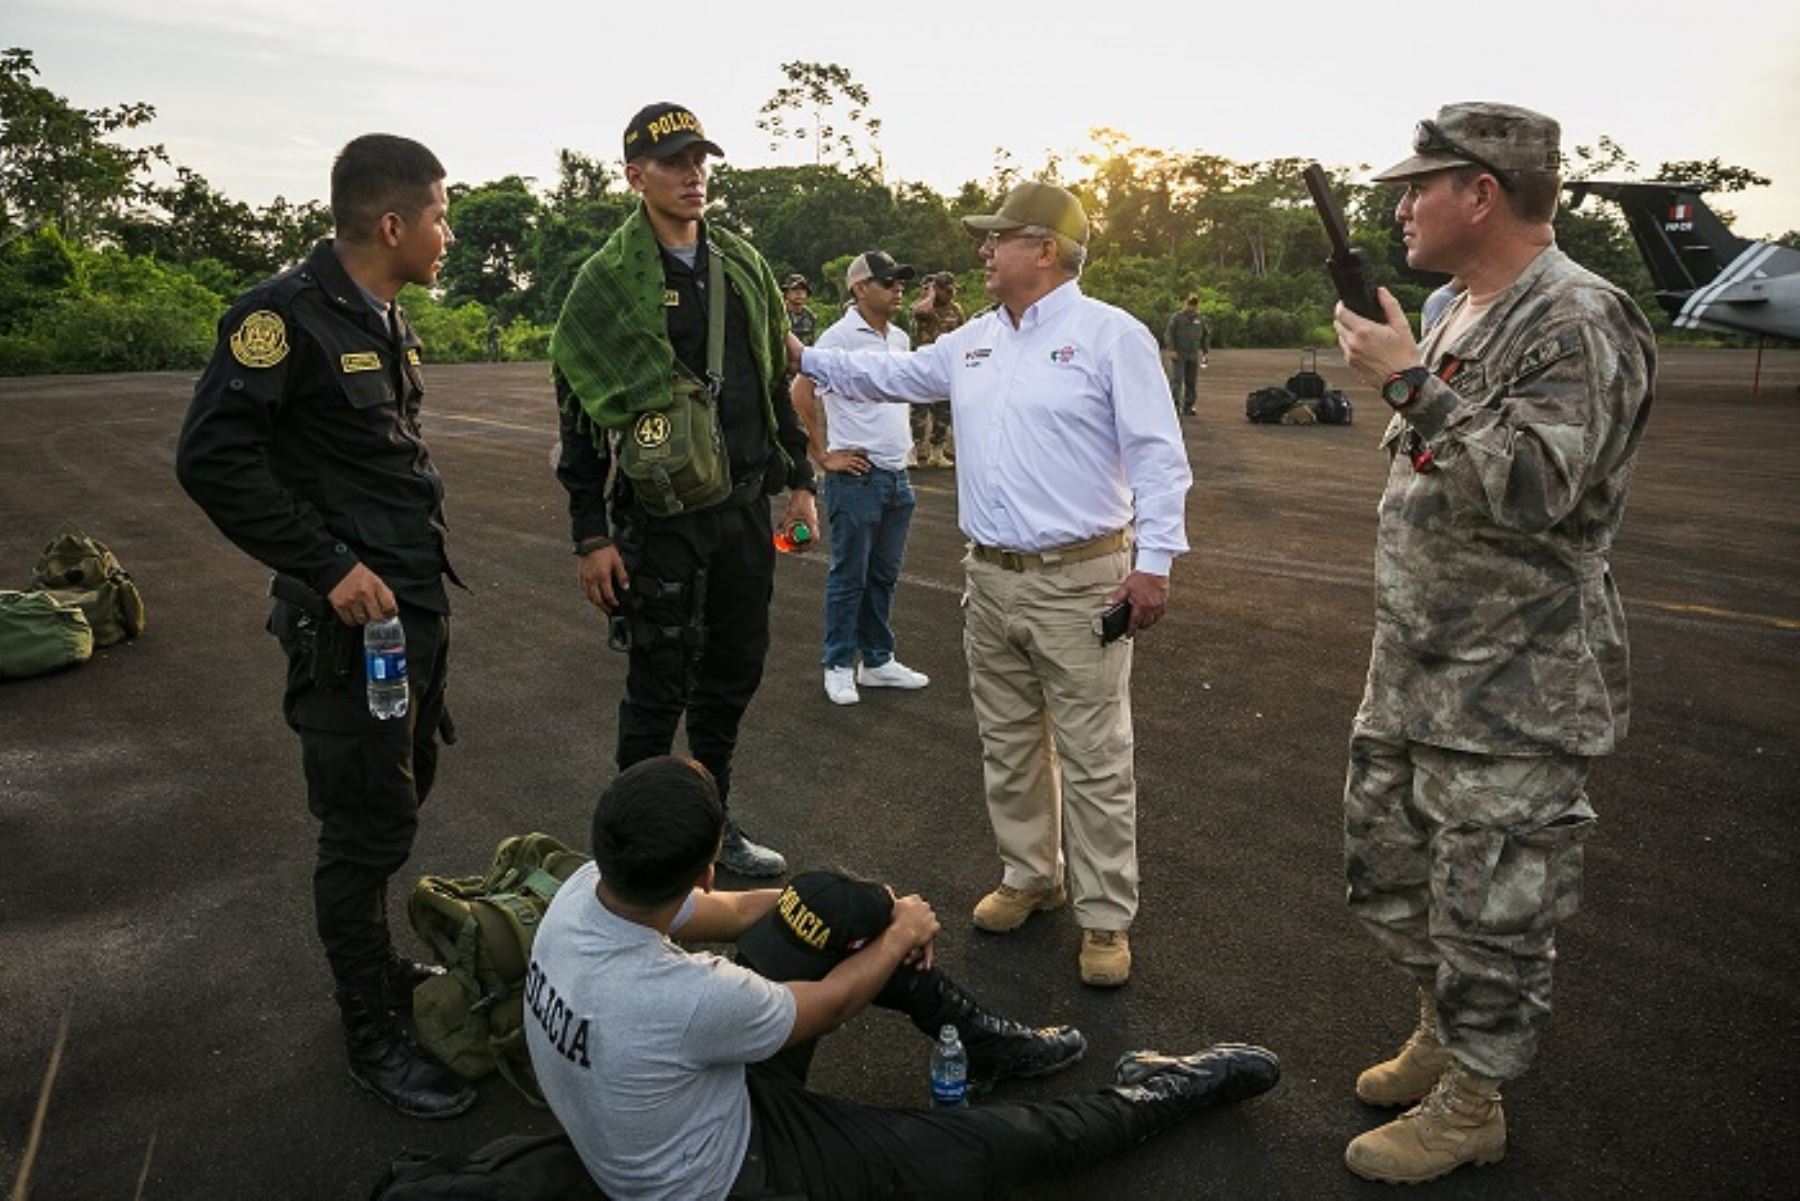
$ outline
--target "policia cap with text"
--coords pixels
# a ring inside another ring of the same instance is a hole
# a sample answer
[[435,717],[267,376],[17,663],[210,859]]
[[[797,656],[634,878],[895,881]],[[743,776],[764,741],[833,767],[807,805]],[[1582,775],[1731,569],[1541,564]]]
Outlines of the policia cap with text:
[[741,935],[737,942],[740,961],[771,980],[821,980],[844,958],[880,936],[891,922],[893,898],[885,886],[835,871],[812,871],[795,876],[779,896],[776,907]]
[[1064,188],[1028,180],[1016,186],[1009,192],[997,213],[986,216],[972,216],[961,218],[965,228],[977,233],[1000,232],[1031,226],[1043,227],[1085,245],[1089,238],[1088,220],[1078,199]]
[[1489,102],[1463,102],[1442,106],[1434,119],[1421,120],[1414,128],[1413,155],[1372,177],[1375,182],[1396,182],[1455,167],[1478,166],[1490,171],[1509,191],[1513,186],[1512,173],[1523,171],[1556,173],[1560,168],[1560,125],[1552,118],[1518,106]]
[[724,153],[718,145],[707,138],[697,117],[684,106],[668,102],[660,102],[641,109],[628,123],[623,138],[623,157],[628,161],[636,157],[665,158],[698,143],[710,155],[723,159]]

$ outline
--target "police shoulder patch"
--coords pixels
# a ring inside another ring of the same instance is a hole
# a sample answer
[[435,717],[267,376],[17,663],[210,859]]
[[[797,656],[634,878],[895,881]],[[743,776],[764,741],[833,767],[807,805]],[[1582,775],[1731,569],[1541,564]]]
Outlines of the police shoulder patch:
[[285,359],[289,350],[285,326],[281,317],[273,311],[264,309],[248,314],[235,332],[230,336],[229,345],[234,358],[244,366],[256,368],[273,367]]

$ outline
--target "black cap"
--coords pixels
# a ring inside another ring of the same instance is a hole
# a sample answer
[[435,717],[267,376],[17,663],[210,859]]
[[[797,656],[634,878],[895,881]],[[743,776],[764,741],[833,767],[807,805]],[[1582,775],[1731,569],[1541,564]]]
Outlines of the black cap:
[[880,250],[866,252],[852,261],[846,273],[846,286],[872,279],[884,284],[897,280],[909,280],[915,278],[916,272],[912,266],[899,264],[890,256]]
[[886,886],[836,871],[813,871],[797,875],[782,892],[774,909],[743,933],[737,941],[740,962],[772,980],[820,980],[846,957],[880,936],[891,922],[893,899]]
[[639,157],[666,158],[697,142],[712,156],[723,158],[725,154],[717,144],[707,139],[697,117],[685,106],[667,102],[660,102],[641,109],[628,124],[623,137],[623,157],[627,160]]

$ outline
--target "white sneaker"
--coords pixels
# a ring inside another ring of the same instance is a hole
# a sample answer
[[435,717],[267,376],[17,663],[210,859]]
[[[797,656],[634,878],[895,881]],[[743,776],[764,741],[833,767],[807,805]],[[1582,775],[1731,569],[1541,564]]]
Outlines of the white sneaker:
[[857,704],[860,698],[857,690],[854,669],[847,667],[827,668],[824,672],[824,686],[827,697],[835,704],[844,705]]
[[856,682],[864,686],[875,687],[887,687],[911,690],[924,688],[930,681],[927,675],[907,667],[894,658],[878,667],[859,666],[856,673]]

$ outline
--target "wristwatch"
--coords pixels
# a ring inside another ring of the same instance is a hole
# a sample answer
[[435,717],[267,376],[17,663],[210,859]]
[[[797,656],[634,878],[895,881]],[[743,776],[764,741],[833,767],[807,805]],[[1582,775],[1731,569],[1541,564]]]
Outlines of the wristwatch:
[[1381,398],[1394,409],[1400,409],[1417,398],[1430,374],[1424,367],[1410,367],[1390,375],[1380,389]]

